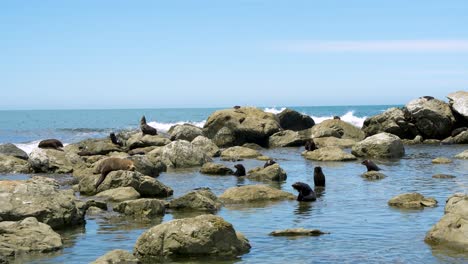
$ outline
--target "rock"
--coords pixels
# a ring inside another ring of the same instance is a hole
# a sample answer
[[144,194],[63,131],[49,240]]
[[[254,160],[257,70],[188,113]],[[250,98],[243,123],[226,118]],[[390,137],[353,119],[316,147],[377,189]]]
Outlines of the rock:
[[70,149],[75,149],[76,152],[81,152],[86,155],[83,156],[103,155],[106,155],[111,152],[120,151],[120,147],[117,145],[113,144],[109,138],[104,138],[106,139],[87,139],[78,143],[67,146]]
[[266,180],[271,181],[283,181],[287,179],[287,175],[285,171],[277,164],[273,164],[265,168],[261,167],[259,167],[253,170],[249,171],[247,177],[250,179],[258,180],[262,181]]
[[155,197],[167,197],[172,195],[173,191],[170,187],[166,186],[152,177],[143,175],[141,173],[133,171],[126,171],[120,170],[110,172],[96,190],[94,186],[99,176],[97,175],[90,175],[82,178],[79,183],[79,189],[81,194],[92,195],[104,191],[121,187],[133,187],[141,196],[150,198]]
[[182,210],[198,210],[205,211],[214,212],[220,209],[222,204],[217,197],[211,190],[203,188],[204,189],[195,190],[188,193],[181,197],[174,199],[169,202],[169,208],[173,209]]
[[256,159],[262,161],[267,161],[273,159],[271,157],[262,155],[262,156],[257,157]]
[[421,98],[410,101],[406,106],[418,130],[423,137],[429,139],[443,139],[450,136],[452,130],[456,120],[448,104],[440,100],[427,97],[421,97]]
[[466,91],[458,91],[448,95],[447,98],[449,99],[449,103],[452,109],[457,113],[465,118],[465,120],[468,120],[468,92]]
[[189,167],[200,166],[207,162],[211,162],[213,160],[199,148],[195,146],[189,142],[184,140],[179,140],[171,143],[165,146],[162,150],[161,158],[164,163],[169,167],[174,168],[185,168]]
[[465,252],[468,247],[468,195],[464,194],[456,194],[448,198],[445,208],[445,214],[438,223],[435,224],[428,232],[425,238],[425,242],[434,245],[441,245],[461,250]]
[[38,222],[36,218],[32,217],[29,217],[17,222],[11,221],[6,221],[0,222],[0,242],[1,246],[0,251],[0,256],[8,256],[15,257],[23,254],[25,255],[33,253],[46,253],[56,251],[62,248],[63,246],[61,237],[48,225],[43,223]]
[[304,145],[305,139],[306,138],[301,137],[299,133],[295,131],[289,130],[283,130],[285,131],[280,131],[270,136],[268,145],[273,148],[276,147],[289,147],[300,146]]
[[441,157],[439,157],[434,159],[433,158],[432,163],[437,164],[448,164],[453,162],[453,161],[447,158]]
[[92,207],[96,207],[101,209],[103,210],[108,210],[107,203],[102,201],[91,199],[86,201],[86,206],[88,209]]
[[252,158],[256,158],[263,155],[261,153],[255,150],[249,148],[237,146],[233,147],[231,147],[221,152],[221,157],[225,159],[243,159],[247,158],[248,159]]
[[310,136],[307,138],[314,138],[334,136],[334,137],[346,139],[353,139],[359,141],[364,139],[365,135],[363,131],[359,128],[351,124],[341,120],[335,119],[329,119],[331,120],[326,120],[316,125],[310,129]]
[[210,157],[217,157],[219,156],[221,152],[217,145],[213,143],[213,141],[203,136],[198,136],[191,142],[193,146],[197,147],[203,151],[207,155]]
[[145,232],[138,238],[134,248],[134,254],[140,258],[182,257],[211,256],[236,257],[245,253],[249,252],[250,245],[247,239],[241,235],[237,234],[232,225],[219,216],[209,215],[203,215],[192,218],[174,220],[160,224],[151,228]]
[[456,176],[445,174],[436,174],[432,176],[432,178],[445,179],[449,179],[456,178]]
[[142,135],[142,133],[137,133],[135,134],[134,134],[128,139],[126,144],[129,149],[133,149],[145,147],[156,146],[164,146],[172,142],[171,141],[171,140],[160,135],[147,135],[149,134]]
[[72,153],[68,153],[64,151],[52,149],[45,149],[35,148],[30,154],[29,159],[29,163],[32,169],[37,173],[42,173],[40,172],[49,173],[71,173],[73,170],[73,165],[70,159],[70,155],[77,155]]
[[237,146],[246,143],[256,143],[265,147],[268,143],[268,138],[275,133],[281,130],[278,118],[274,114],[265,112],[253,107],[242,107],[237,109],[229,109],[216,111],[209,117],[203,128],[204,135],[213,140],[216,145],[223,147]]
[[320,148],[313,151],[304,151],[302,154],[305,158],[310,160],[325,161],[347,161],[356,160],[357,158],[353,155],[343,151],[341,148],[337,147],[323,147],[325,148]]
[[321,230],[315,229],[294,228],[293,228],[289,229],[272,231],[269,235],[272,236],[319,236],[325,234],[331,234],[327,232],[322,232]]
[[145,175],[155,177],[159,176],[161,172],[165,172],[167,170],[167,166],[159,159],[154,159],[150,160],[148,157],[141,155],[137,155],[133,156],[128,158],[128,159],[133,161],[135,168],[135,170]]
[[256,150],[262,150],[263,148],[263,147],[257,144],[253,143],[246,143],[241,146],[244,147]]
[[464,131],[460,133],[453,138],[453,143],[456,144],[468,144],[468,131]]
[[260,202],[272,201],[287,200],[294,200],[297,198],[294,194],[283,191],[270,187],[266,185],[247,185],[239,187],[233,187],[228,189],[219,197],[224,203],[233,204],[243,203]]
[[460,159],[468,159],[468,150],[466,150],[456,155],[455,154],[455,158]]
[[103,214],[106,211],[102,209],[94,206],[92,206],[87,209],[86,214],[87,217],[91,216],[95,216]]
[[288,109],[284,109],[281,113],[277,114],[279,121],[281,127],[286,130],[298,131],[310,128],[314,126],[315,124],[314,120],[309,116],[307,115],[302,114],[294,110]]
[[151,147],[147,147],[137,148],[133,149],[127,152],[130,156],[137,155],[145,155],[157,148],[159,147],[153,146],[149,146]]
[[380,133],[367,138],[364,140],[359,142],[352,148],[352,152],[355,156],[364,157],[387,158],[399,158],[405,155],[405,150],[402,142],[399,137],[392,134],[386,133]]
[[422,195],[418,193],[404,193],[406,194],[401,194],[394,197],[388,201],[388,205],[396,207],[401,208],[411,209],[427,207],[434,207],[437,205],[437,201],[433,198],[425,197]]
[[350,139],[345,139],[333,137],[323,137],[319,138],[315,138],[314,141],[317,147],[321,148],[326,147],[332,147],[349,148],[354,146],[357,142],[356,140]]
[[196,138],[196,137],[204,135],[203,134],[203,130],[200,128],[196,126],[189,124],[185,124],[181,125],[176,125],[171,127],[168,132],[172,141],[177,140],[185,140],[190,142]]
[[368,180],[377,180],[382,179],[386,177],[384,174],[377,171],[369,171],[361,175],[364,178]]
[[165,213],[165,204],[162,200],[154,199],[142,198],[144,199],[139,199],[135,200],[122,202],[117,205],[113,210],[127,215],[137,216],[140,217],[144,217],[163,216]]
[[28,173],[29,171],[29,166],[27,161],[22,159],[17,158],[13,156],[8,156],[1,154],[0,155],[0,173]]
[[16,221],[24,219],[28,217],[36,217],[39,221],[49,225],[53,228],[57,228],[68,227],[84,223],[84,218],[85,204],[77,200],[72,190],[60,190],[58,182],[52,179],[43,177],[36,176],[26,181],[9,181],[11,180],[0,181],[0,218],[6,221]]
[[0,154],[2,154],[8,156],[12,156],[20,159],[27,160],[29,157],[27,153],[15,145],[10,143],[5,143],[7,144],[0,144]]
[[215,175],[231,175],[233,174],[233,170],[229,168],[222,164],[218,164],[210,162],[208,162],[203,165],[200,171],[200,172],[204,174]]
[[140,194],[132,187],[118,187],[116,188],[107,190],[100,192],[96,195],[96,197],[100,197],[113,202],[120,202],[130,200],[134,200],[140,198]]
[[141,263],[133,254],[125,250],[117,249],[106,253],[106,254],[97,259],[93,262],[90,263],[92,264],[137,264]]
[[392,134],[397,136],[403,139],[411,139],[415,137],[418,133],[416,126],[408,121],[411,119],[411,115],[406,108],[390,108],[381,114],[368,118],[364,122],[362,130],[363,130],[367,137],[384,132]]
[[440,140],[434,139],[425,139],[423,142],[423,144],[432,144],[437,145],[435,144],[439,145],[441,142]]

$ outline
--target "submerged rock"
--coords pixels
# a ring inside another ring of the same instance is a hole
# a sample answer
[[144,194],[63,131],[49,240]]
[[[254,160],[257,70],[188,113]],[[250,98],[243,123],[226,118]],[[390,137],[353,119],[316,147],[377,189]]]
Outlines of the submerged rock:
[[434,245],[440,245],[466,251],[468,247],[468,195],[464,194],[456,194],[448,198],[445,208],[445,214],[428,232],[425,238],[425,242]]
[[141,263],[133,254],[125,250],[117,249],[106,253],[106,254],[100,257],[93,262],[90,263],[92,264],[137,264]]
[[456,178],[456,176],[445,174],[436,174],[432,176],[432,178],[445,179],[451,179]]
[[249,171],[246,178],[262,181],[268,180],[269,181],[283,181],[287,179],[287,175],[285,171],[278,165],[280,164],[274,164],[265,168],[261,167],[259,167]]
[[448,164],[453,162],[453,161],[447,158],[441,157],[439,157],[434,159],[433,158],[432,163],[437,164]]
[[247,186],[236,187],[232,187],[226,190],[219,198],[225,203],[233,204],[240,203],[263,202],[269,201],[290,200],[294,200],[297,198],[294,194],[276,189],[265,185],[245,185]]
[[364,178],[370,180],[377,180],[382,179],[386,177],[384,174],[377,171],[369,171],[361,175]]
[[388,133],[380,133],[369,137],[364,140],[357,143],[352,149],[352,154],[359,157],[366,157],[389,158],[399,158],[405,155],[405,150],[402,142],[399,137]]
[[434,198],[426,197],[418,193],[404,193],[406,194],[401,194],[394,197],[390,200],[389,199],[388,204],[391,206],[402,208],[413,209],[427,207],[434,207],[437,205],[437,201]]
[[455,158],[460,159],[468,159],[468,150],[466,150],[456,155]]
[[153,199],[144,198],[142,199],[138,199],[129,201],[125,201],[118,204],[113,210],[127,215],[142,217],[163,216],[165,213],[165,204],[163,200]]
[[310,128],[314,126],[315,124],[314,120],[310,116],[302,114],[294,110],[288,109],[284,109],[281,113],[277,114],[279,121],[281,127],[286,130],[298,131]]
[[278,230],[272,232],[268,235],[275,236],[319,236],[325,234],[331,234],[327,232],[322,232],[321,230],[315,229],[294,228],[293,228],[292,229]]
[[186,194],[181,197],[174,199],[170,201],[168,207],[172,209],[183,210],[198,210],[205,211],[214,212],[220,209],[222,204],[215,194],[208,189],[201,189],[192,191]]
[[358,159],[355,156],[344,151],[341,148],[337,147],[323,147],[325,148],[320,148],[313,151],[304,151],[302,154],[305,158],[310,160],[325,161],[349,161]]
[[0,154],[8,156],[12,156],[23,160],[27,160],[29,157],[27,153],[15,145],[10,143],[5,143],[7,144],[0,144]]
[[233,174],[233,170],[222,164],[217,164],[212,162],[208,162],[203,165],[200,171],[200,172],[204,174],[215,175],[231,175]]
[[177,257],[216,256],[235,257],[249,252],[251,246],[245,237],[235,231],[232,225],[219,216],[209,215],[203,215],[192,218],[174,220],[160,224],[151,228],[142,234],[138,239],[134,248],[134,254],[142,259]]
[[205,163],[213,160],[203,151],[200,148],[196,147],[191,143],[187,141],[183,140],[179,140],[171,143],[163,147],[161,155],[162,162],[164,162],[168,167],[175,168],[183,168],[199,166],[203,165]]
[[43,223],[38,222],[36,218],[32,217],[29,217],[17,222],[11,221],[6,221],[0,222],[0,256],[6,256],[15,257],[23,254],[25,255],[33,253],[46,253],[60,250],[63,246],[61,237],[48,225]]

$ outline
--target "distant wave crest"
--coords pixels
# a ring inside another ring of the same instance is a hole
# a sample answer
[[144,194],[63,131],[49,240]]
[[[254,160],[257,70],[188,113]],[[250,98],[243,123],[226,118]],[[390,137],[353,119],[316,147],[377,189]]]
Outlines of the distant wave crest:
[[159,131],[163,132],[167,132],[172,126],[177,125],[185,124],[189,124],[202,128],[206,122],[206,120],[204,120],[199,122],[189,121],[182,121],[170,123],[154,122],[148,122],[148,126],[149,125],[155,128]]
[[[15,145],[19,148],[26,152],[29,155],[33,150],[33,149],[37,148],[40,141],[41,140],[36,140],[38,141],[34,141],[26,143],[17,143],[13,145]],[[66,146],[70,144],[69,143],[65,143],[62,145]]]

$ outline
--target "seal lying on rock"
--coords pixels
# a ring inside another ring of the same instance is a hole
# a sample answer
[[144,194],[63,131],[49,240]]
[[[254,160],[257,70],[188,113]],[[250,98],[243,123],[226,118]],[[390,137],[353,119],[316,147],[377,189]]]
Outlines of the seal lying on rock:
[[336,120],[340,120],[342,119],[338,116],[333,116],[333,119]]
[[110,138],[112,143],[119,146],[123,146],[123,144],[116,136],[114,132],[111,132],[110,134]]
[[368,173],[370,171],[377,171],[381,170],[373,161],[369,160],[364,160],[361,164],[365,165],[367,168]]
[[150,126],[146,123],[146,119],[144,115],[141,119],[140,124],[140,128],[142,132],[143,135],[157,135],[157,130],[153,127]]
[[124,170],[131,170],[129,171],[135,170],[135,167],[133,161],[127,159],[115,158],[112,157],[110,158],[105,159],[98,164],[95,169],[95,173],[101,173],[101,175],[97,182],[96,182],[95,186],[96,190],[100,184],[104,181],[107,174],[111,172],[111,171]]
[[305,144],[305,150],[308,151],[313,151],[317,149],[317,148],[313,139],[310,139],[306,141]]
[[319,166],[318,166],[314,168],[314,183],[315,187],[325,187],[325,175],[324,175],[321,167]]
[[299,192],[297,199],[297,201],[315,201],[316,199],[316,195],[315,193],[308,184],[301,182],[297,182],[293,184],[292,183],[292,187]]
[[276,164],[276,162],[274,160],[270,159],[267,161],[266,162],[264,165],[264,169],[265,168],[274,164]]
[[244,166],[241,164],[237,164],[234,166],[237,170],[233,173],[233,175],[238,177],[243,176],[247,175],[246,174],[246,171]]
[[39,142],[38,147],[44,149],[51,149],[62,150],[63,146],[62,142],[56,139],[47,139]]

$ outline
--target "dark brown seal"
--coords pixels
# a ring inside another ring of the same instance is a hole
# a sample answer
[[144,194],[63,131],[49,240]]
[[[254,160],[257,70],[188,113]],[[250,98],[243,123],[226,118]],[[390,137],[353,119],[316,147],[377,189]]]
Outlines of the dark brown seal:
[[306,141],[305,144],[305,150],[308,151],[313,151],[317,149],[317,148],[313,139],[310,139]]
[[276,162],[274,160],[270,159],[267,161],[266,162],[264,165],[264,169],[265,168],[274,164],[276,164]]
[[325,181],[326,183],[325,176],[326,175],[324,175],[321,167],[319,166],[318,166],[314,168],[314,183],[315,187],[325,187]]
[[237,105],[232,108],[236,109],[240,109],[242,107]]
[[110,134],[110,138],[112,143],[119,146],[123,146],[123,144],[116,136],[114,132],[111,132]]
[[97,182],[96,182],[95,186],[96,190],[100,184],[104,181],[106,176],[112,171],[123,170],[131,170],[129,171],[135,170],[135,167],[133,161],[126,159],[116,158],[112,157],[106,159],[102,161],[97,165],[95,169],[95,173],[100,173],[101,175]]
[[51,149],[62,150],[63,146],[62,142],[56,139],[47,139],[39,142],[38,147],[44,149]]
[[315,193],[308,184],[301,182],[297,182],[293,184],[292,183],[292,187],[299,192],[297,199],[297,201],[315,201],[316,199],[316,195]]
[[243,176],[247,175],[246,174],[246,171],[244,166],[241,164],[237,164],[234,166],[236,169],[236,170],[233,174],[233,175],[238,177]]
[[361,164],[365,165],[367,169],[367,171],[377,171],[381,170],[373,161],[369,160],[364,160]]
[[141,119],[140,124],[140,128],[142,132],[143,135],[157,135],[157,130],[153,127],[150,126],[146,123],[146,119],[144,115]]
[[338,116],[333,116],[333,119],[336,120],[340,120],[342,119]]

